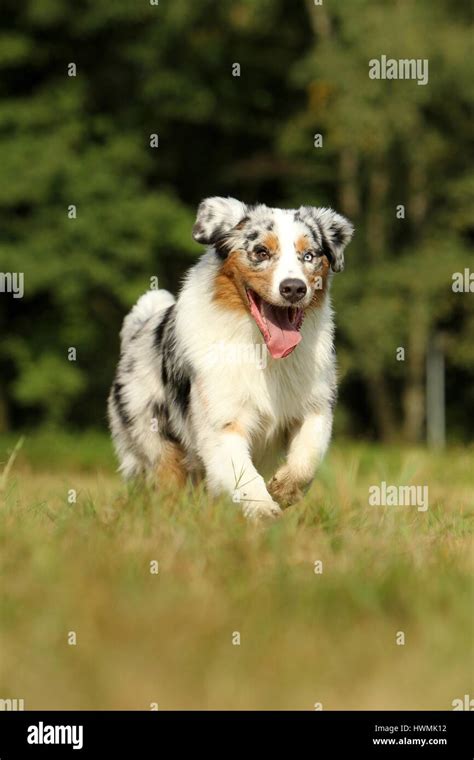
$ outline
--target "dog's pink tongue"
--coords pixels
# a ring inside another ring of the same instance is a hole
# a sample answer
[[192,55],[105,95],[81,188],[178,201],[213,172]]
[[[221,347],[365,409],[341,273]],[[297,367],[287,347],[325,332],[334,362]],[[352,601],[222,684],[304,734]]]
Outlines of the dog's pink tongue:
[[301,335],[295,324],[290,322],[288,309],[273,308],[270,304],[263,302],[261,306],[262,315],[267,329],[262,333],[271,356],[276,359],[283,358],[291,353],[301,340]]

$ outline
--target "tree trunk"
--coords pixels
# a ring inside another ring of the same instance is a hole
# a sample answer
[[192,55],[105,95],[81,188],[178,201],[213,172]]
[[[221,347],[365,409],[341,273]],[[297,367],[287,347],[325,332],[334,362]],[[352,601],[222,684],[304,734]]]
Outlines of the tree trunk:
[[348,146],[342,149],[340,153],[339,174],[339,186],[341,209],[351,220],[359,216],[360,209],[359,195],[357,182],[358,168],[358,155],[353,147]]
[[411,326],[409,333],[407,352],[407,374],[403,398],[403,409],[404,413],[403,434],[406,441],[412,443],[417,443],[422,441],[425,416],[425,364],[428,335],[426,310],[424,304],[417,303],[414,307],[409,318]]
[[379,165],[371,171],[369,182],[369,204],[367,216],[367,246],[372,260],[379,258],[386,248],[386,221],[387,209],[386,202],[389,184],[389,180],[388,171],[385,163],[381,160]]
[[428,200],[426,190],[426,173],[424,167],[417,163],[410,168],[408,184],[409,189],[408,213],[413,229],[415,236],[424,222],[426,216],[428,205]]
[[306,0],[306,5],[312,30],[315,35],[320,38],[328,38],[331,33],[331,23],[330,18],[323,5],[316,6],[313,0]]
[[366,378],[369,391],[369,399],[376,425],[378,435],[385,442],[392,441],[395,437],[395,433],[396,429],[393,410],[391,404],[390,395],[386,383],[385,378],[381,372],[372,373]]
[[[415,288],[410,296],[413,306],[409,315],[410,326],[407,353],[407,374],[403,399],[404,418],[403,431],[405,440],[412,443],[422,442],[425,420],[425,366],[428,340],[430,330],[428,305],[423,301],[424,293]],[[423,166],[417,163],[410,168],[408,180],[409,195],[408,200],[408,207],[409,219],[416,240],[425,220],[428,206],[428,197],[426,187],[426,174]]]
[[0,386],[0,433],[6,432],[9,428],[9,420],[8,407],[7,403],[6,396],[2,388]]

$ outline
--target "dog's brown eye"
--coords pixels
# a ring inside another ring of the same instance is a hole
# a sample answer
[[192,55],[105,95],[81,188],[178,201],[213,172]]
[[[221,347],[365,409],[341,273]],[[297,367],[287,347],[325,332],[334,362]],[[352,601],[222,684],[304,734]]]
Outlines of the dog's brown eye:
[[270,256],[268,249],[263,246],[256,246],[253,251],[253,255],[256,261],[262,261],[266,259]]

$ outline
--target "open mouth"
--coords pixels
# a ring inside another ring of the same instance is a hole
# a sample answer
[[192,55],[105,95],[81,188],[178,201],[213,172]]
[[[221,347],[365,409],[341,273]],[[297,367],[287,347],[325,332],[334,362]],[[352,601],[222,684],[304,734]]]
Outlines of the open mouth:
[[294,307],[283,307],[275,306],[267,302],[252,290],[248,289],[247,294],[249,301],[251,313],[262,334],[271,356],[276,359],[283,358],[289,355],[299,343],[301,339],[300,329],[303,321],[304,314],[303,309]]

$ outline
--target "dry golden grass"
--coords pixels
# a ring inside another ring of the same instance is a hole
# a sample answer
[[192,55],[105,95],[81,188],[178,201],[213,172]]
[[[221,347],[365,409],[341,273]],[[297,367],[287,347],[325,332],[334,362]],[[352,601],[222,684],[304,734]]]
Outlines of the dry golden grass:
[[[450,709],[452,700],[472,691],[472,546],[468,529],[473,500],[472,451],[453,450],[437,457],[420,450],[386,449],[374,446],[334,445],[317,480],[303,503],[287,511],[279,522],[259,528],[246,524],[232,502],[211,503],[202,491],[158,496],[139,489],[128,491],[114,473],[109,447],[97,438],[60,442],[50,438],[26,441],[9,472],[0,495],[0,561],[1,585],[0,646],[0,698],[24,698],[26,709],[148,709],[156,701],[161,709],[310,709],[319,701],[325,709]],[[414,507],[374,507],[368,505],[368,487],[381,482],[427,484],[431,508],[421,513]],[[2,445],[0,474],[8,459],[12,441]],[[77,632],[77,646],[67,645],[69,631]],[[77,503],[67,503],[69,489],[77,489]],[[405,646],[395,643],[398,631],[405,632]],[[159,561],[159,574],[149,572],[152,560]],[[323,561],[323,573],[313,572],[316,560]],[[240,632],[240,646],[232,645],[233,632]]]

